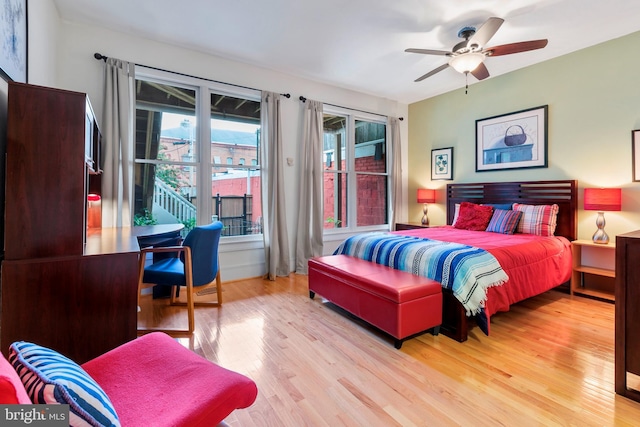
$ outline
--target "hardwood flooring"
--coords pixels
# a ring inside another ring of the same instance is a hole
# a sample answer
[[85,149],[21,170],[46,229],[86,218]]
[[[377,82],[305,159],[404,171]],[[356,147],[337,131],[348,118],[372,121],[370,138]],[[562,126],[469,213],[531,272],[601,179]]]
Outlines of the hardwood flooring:
[[[308,298],[307,276],[292,275],[272,282],[258,279],[224,283],[222,308],[197,307],[196,312],[196,332],[192,338],[178,340],[213,362],[251,377],[258,384],[258,398],[250,408],[236,411],[225,420],[229,426],[603,426],[640,426],[640,404],[614,394],[614,305],[552,290],[516,305],[509,312],[493,315],[490,336],[486,336],[476,327],[470,330],[469,341],[460,344],[444,336],[423,335],[405,342],[401,350],[395,349],[391,338],[319,298]],[[142,301],[141,320],[152,318],[167,324],[186,323],[186,308],[165,307],[165,300]]]

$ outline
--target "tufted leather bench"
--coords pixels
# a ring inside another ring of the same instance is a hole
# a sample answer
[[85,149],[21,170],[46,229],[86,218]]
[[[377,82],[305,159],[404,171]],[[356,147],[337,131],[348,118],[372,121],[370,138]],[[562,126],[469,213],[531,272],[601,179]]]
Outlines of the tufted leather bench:
[[433,334],[437,336],[442,320],[442,284],[430,279],[346,255],[333,255],[311,258],[308,262],[308,272],[309,294],[312,300],[317,293],[327,300],[394,337],[396,349],[400,349],[404,340],[431,329]]

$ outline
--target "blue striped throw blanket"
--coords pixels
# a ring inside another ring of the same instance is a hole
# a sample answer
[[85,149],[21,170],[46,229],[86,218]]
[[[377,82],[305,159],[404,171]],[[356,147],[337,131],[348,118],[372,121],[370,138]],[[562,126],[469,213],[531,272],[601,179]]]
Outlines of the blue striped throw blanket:
[[481,312],[485,302],[487,288],[505,283],[509,278],[494,256],[485,250],[461,244],[387,233],[367,233],[349,237],[337,248],[334,254],[345,254],[432,279],[441,283],[443,288],[449,289],[465,308],[467,316],[475,315]]

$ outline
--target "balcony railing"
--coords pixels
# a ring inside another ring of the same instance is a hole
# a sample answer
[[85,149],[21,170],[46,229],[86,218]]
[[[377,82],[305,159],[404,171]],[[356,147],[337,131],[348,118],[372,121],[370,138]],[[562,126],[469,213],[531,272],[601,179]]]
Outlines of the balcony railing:
[[[212,220],[220,220],[224,225],[222,236],[231,236],[263,233],[260,219],[253,221],[252,209],[252,195],[235,196],[231,195],[223,196],[217,194],[213,197],[214,213]],[[188,228],[196,224],[196,208],[191,202],[161,180],[156,177],[155,182],[153,199],[154,205],[164,210]]]
[[179,194],[171,187],[166,184],[161,180],[156,177],[154,187],[153,200],[154,204],[160,207],[176,218],[180,222],[184,224],[195,223],[196,217],[196,207],[187,199]]

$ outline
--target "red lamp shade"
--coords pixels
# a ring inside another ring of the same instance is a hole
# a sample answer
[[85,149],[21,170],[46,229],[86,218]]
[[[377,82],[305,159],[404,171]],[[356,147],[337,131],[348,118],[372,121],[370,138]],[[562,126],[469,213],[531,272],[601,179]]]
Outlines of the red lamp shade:
[[417,202],[420,203],[434,203],[435,201],[435,190],[433,189],[418,189],[417,192]]
[[621,211],[621,188],[585,188],[584,193],[584,210],[607,211]]

